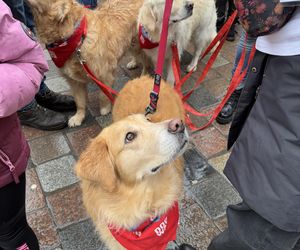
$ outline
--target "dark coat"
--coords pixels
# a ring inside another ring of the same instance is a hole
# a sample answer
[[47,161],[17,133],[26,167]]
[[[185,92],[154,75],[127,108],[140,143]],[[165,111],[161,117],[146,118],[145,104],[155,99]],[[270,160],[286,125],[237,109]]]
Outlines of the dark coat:
[[230,130],[228,143],[229,148],[233,145],[232,152],[224,171],[226,175],[238,191],[243,199],[253,210],[280,229],[292,232],[300,232],[300,55],[284,57],[267,55],[260,52],[256,52],[244,89],[240,98],[237,111]]

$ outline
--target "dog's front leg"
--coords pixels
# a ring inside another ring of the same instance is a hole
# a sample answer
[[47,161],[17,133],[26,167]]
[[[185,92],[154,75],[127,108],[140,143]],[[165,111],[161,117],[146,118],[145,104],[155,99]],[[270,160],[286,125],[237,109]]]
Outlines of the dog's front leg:
[[[101,91],[99,93],[100,111],[101,116],[102,115],[106,115],[110,113],[111,111],[112,106],[110,101],[108,97]],[[106,77],[102,77],[103,82],[109,86],[112,87],[114,80],[114,79],[113,75],[107,75]]]
[[84,83],[73,81],[75,80],[68,79],[69,84],[70,84],[74,99],[76,104],[77,110],[75,114],[69,119],[68,123],[69,127],[71,127],[80,126],[82,122],[85,117],[86,111],[87,89],[87,85]]

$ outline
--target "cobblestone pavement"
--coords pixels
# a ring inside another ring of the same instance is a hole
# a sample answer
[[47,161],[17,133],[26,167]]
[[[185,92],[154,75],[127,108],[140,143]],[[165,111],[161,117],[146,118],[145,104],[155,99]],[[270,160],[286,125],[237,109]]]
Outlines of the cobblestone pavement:
[[[26,206],[29,222],[37,234],[42,249],[87,250],[106,249],[98,238],[93,226],[86,214],[82,204],[81,195],[78,180],[73,171],[74,164],[90,139],[96,136],[110,121],[110,116],[101,117],[98,108],[98,88],[90,83],[89,94],[88,115],[82,126],[75,128],[69,128],[59,131],[47,132],[26,127],[23,128],[31,148],[31,159],[27,173],[27,202]],[[222,126],[215,123],[203,131],[191,133],[194,146],[185,153],[184,157],[186,162],[184,198],[181,203],[181,225],[178,232],[177,243],[186,242],[191,244],[200,250],[206,249],[211,239],[226,227],[225,209],[228,204],[237,203],[240,199],[237,193],[222,173],[224,166],[229,154],[226,150],[226,144],[229,125]],[[194,92],[189,101],[195,108],[204,111],[211,110],[219,102],[227,87],[231,76],[232,64],[235,52],[235,42],[226,42],[217,60],[203,84]],[[69,88],[64,79],[59,73],[47,54],[50,70],[47,74],[47,85],[56,92],[69,93]],[[129,80],[137,76],[140,70],[128,71],[125,66],[127,61],[125,57],[118,70],[115,88],[118,89]],[[189,89],[203,68],[205,63],[201,63],[197,71],[184,89]],[[192,56],[185,52],[183,63],[183,68]],[[208,120],[203,118],[194,119],[199,126]]]

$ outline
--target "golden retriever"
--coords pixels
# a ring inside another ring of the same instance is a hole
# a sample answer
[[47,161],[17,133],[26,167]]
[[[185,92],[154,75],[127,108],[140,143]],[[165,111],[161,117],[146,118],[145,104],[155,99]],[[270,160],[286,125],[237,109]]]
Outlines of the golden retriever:
[[[73,0],[28,0],[34,16],[38,37],[42,43],[49,44],[53,43],[69,37],[74,31],[76,25],[84,15],[87,19],[87,34],[81,47],[81,55],[97,78],[106,84],[112,86],[114,79],[114,73],[121,58],[131,45],[131,40],[136,34],[136,23],[139,9],[144,0],[114,0],[104,1],[96,10],[90,10],[77,3]],[[90,80],[83,69],[75,52],[60,70],[66,78],[71,87],[77,108],[76,114],[69,119],[69,127],[81,125],[86,113],[87,84]],[[101,115],[108,114],[111,110],[111,105],[108,98],[100,91],[100,111]]]
[[[162,84],[157,113],[151,117],[152,122],[142,114],[134,114],[143,112],[149,101],[149,93],[152,87],[153,80],[146,75],[127,83],[119,95],[113,110],[113,124],[103,130],[89,145],[81,155],[75,169],[77,174],[80,178],[84,204],[102,239],[110,250],[126,249],[113,237],[109,229],[109,224],[119,229],[131,230],[153,216],[160,216],[173,206],[175,201],[179,201],[183,188],[183,160],[180,156],[185,149],[188,141],[188,136],[183,124],[180,120],[184,118],[184,113],[181,100],[172,88],[163,81]],[[157,242],[153,242],[154,247]],[[181,119],[174,119],[176,117]]]
[[[173,85],[174,80],[171,61],[172,56],[171,49],[171,42],[176,42],[180,56],[184,50],[188,48],[191,41],[195,49],[195,50],[192,60],[188,66],[186,71],[196,70],[197,64],[200,56],[203,50],[213,39],[216,35],[216,23],[217,17],[215,4],[215,0],[174,0],[173,2],[169,24],[166,56],[165,63],[167,67],[167,81]],[[142,25],[147,34],[147,38],[153,42],[159,42],[163,16],[165,0],[145,0],[143,5],[140,9],[138,17],[138,25]],[[154,65],[156,65],[158,47],[151,49],[143,49],[144,53],[150,58]],[[133,68],[137,62],[134,58],[128,65],[128,68]]]

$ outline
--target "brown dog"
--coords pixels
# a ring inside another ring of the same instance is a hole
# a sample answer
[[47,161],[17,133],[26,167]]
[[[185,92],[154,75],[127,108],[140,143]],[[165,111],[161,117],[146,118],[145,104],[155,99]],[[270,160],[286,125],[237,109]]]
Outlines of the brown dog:
[[[170,86],[162,82],[160,98],[157,113],[150,118],[152,122],[143,115],[144,110],[148,103],[150,91],[154,80],[146,76],[128,82],[119,94],[113,110],[113,124],[102,131],[90,144],[82,154],[76,166],[76,173],[80,177],[84,204],[96,227],[102,239],[111,250],[125,249],[124,241],[117,241],[108,227],[116,228],[115,234],[118,234],[119,230],[130,230],[138,226],[151,217],[161,216],[168,211],[172,210],[176,203],[180,198],[183,188],[183,161],[180,156],[186,147],[188,136],[181,120],[184,116],[184,111],[180,98]],[[175,229],[176,225],[171,226],[172,220],[163,221],[160,227],[155,229],[155,233],[160,236],[165,229],[170,230]],[[155,238],[149,247],[142,249],[160,249]],[[181,118],[164,121],[171,118]]]
[[[78,22],[86,15],[87,21],[87,33],[85,38],[81,47],[81,55],[97,78],[106,84],[112,86],[114,79],[114,72],[120,59],[130,46],[132,39],[136,34],[136,21],[139,9],[142,4],[143,0],[114,0],[104,1],[96,10],[89,10],[72,0],[28,0],[34,15],[37,31],[40,41],[46,44],[52,44],[57,41],[70,37],[73,33]],[[85,117],[86,109],[87,84],[90,80],[86,75],[75,53],[74,53],[61,69],[61,71],[66,78],[71,87],[77,107],[77,112],[69,121],[69,126],[71,127],[80,125]],[[100,98],[100,111],[101,115],[105,115],[111,111],[111,104],[105,95],[101,91]]]

